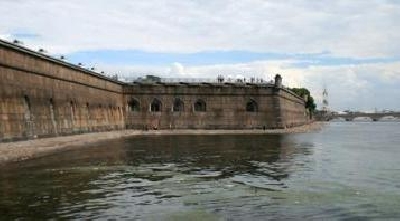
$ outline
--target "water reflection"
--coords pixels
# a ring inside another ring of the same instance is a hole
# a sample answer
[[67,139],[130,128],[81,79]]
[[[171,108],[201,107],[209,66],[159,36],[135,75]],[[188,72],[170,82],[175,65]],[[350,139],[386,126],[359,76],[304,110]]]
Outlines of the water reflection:
[[284,219],[298,220],[303,219],[399,219],[400,179],[400,147],[400,124],[396,122],[332,122],[320,132],[290,135],[190,136],[141,137],[104,142],[38,159],[8,165],[0,169],[0,214],[2,219],[30,218],[43,219],[57,218],[62,219],[109,219],[191,220],[200,218],[208,220],[229,219],[247,220]]
[[224,199],[228,196],[243,197],[261,193],[258,191],[279,191],[283,188],[287,188],[285,181],[295,170],[301,169],[298,162],[304,162],[304,160],[294,160],[311,154],[312,143],[302,143],[294,142],[288,137],[278,135],[264,136],[259,135],[243,136],[176,136],[131,138],[106,142],[68,151],[39,159],[7,165],[0,173],[0,213],[11,219],[33,217],[41,219],[58,217],[67,218],[98,218],[117,217],[121,218],[146,217],[156,214],[180,214],[189,207],[201,204],[225,206]]

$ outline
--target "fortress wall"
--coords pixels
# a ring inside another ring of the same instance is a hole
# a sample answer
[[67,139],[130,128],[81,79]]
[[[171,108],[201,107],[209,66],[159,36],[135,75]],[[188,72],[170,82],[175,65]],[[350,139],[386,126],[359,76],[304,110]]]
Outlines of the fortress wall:
[[[125,101],[127,105],[126,124],[127,128],[142,129],[150,129],[154,128],[161,129],[247,129],[280,128],[297,126],[305,124],[308,121],[304,111],[304,101],[286,90],[278,89],[274,88],[274,85],[266,85],[262,86],[254,84],[134,84],[125,87]],[[183,111],[173,111],[174,99],[180,99],[183,103]],[[199,100],[205,101],[206,107],[206,111],[196,111],[194,105]],[[161,111],[151,111],[151,103],[156,99],[161,102]],[[256,112],[247,110],[247,104],[251,101],[255,101],[257,108]],[[139,103],[138,107],[131,108],[129,103],[133,104],[133,100]]]
[[[215,83],[142,83],[128,84],[107,78],[97,73],[83,69],[78,66],[26,49],[20,46],[0,41],[0,141],[27,139],[37,137],[55,136],[92,131],[99,131],[128,128],[139,129],[244,129],[281,128],[299,126],[308,123],[308,115],[304,107],[304,100],[289,91],[273,84]],[[179,105],[175,105],[178,110],[174,109],[175,99],[180,99]],[[152,105],[155,101],[160,101],[159,105]]]
[[52,136],[90,131],[95,131],[124,128],[124,122],[122,97],[122,86],[117,83],[81,70],[77,67],[72,67],[36,54],[7,47],[0,44],[0,140],[21,139],[36,137]]
[[308,123],[310,117],[307,109],[304,108],[305,104],[304,100],[299,98],[293,92],[283,89],[282,89],[280,94],[281,100],[281,106],[282,120],[283,127],[294,127],[303,125]]

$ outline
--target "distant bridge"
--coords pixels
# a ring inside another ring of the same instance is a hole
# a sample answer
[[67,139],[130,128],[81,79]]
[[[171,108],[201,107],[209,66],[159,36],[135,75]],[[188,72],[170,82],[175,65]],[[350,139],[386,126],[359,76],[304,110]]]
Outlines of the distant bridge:
[[355,112],[349,112],[347,113],[332,113],[330,117],[329,116],[329,120],[343,118],[341,119],[345,119],[347,121],[352,121],[357,118],[368,118],[372,120],[373,121],[377,121],[387,119],[400,119],[400,112],[389,112],[375,113]]

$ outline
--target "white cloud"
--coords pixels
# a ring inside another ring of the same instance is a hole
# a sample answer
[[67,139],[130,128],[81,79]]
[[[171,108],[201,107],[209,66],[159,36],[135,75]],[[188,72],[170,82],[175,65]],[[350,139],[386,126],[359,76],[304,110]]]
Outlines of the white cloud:
[[[262,78],[267,81],[272,80],[276,73],[280,73],[283,78],[283,83],[288,87],[306,87],[311,91],[317,103],[321,106],[323,88],[325,84],[329,92],[329,97],[331,108],[335,110],[357,109],[362,110],[370,110],[386,108],[400,110],[400,105],[396,100],[400,96],[400,92],[397,87],[400,85],[400,76],[396,70],[400,70],[400,62],[351,65],[311,66],[308,68],[294,68],[289,65],[296,61],[288,60],[282,60],[280,61],[259,61],[246,63],[230,64],[184,66],[178,63],[171,64],[171,67],[157,66],[125,66],[122,68],[119,66],[100,65],[100,67],[108,71],[115,70],[129,77],[129,73],[150,73],[166,78],[171,77],[171,73],[177,73],[172,76],[179,78],[197,78],[216,79],[218,74],[222,74],[227,78]],[[137,74],[134,76],[143,76],[141,74]]]
[[174,62],[171,66],[169,72],[170,75],[174,76],[178,75],[182,75],[185,74],[183,65],[182,64],[178,62]]
[[0,34],[0,39],[8,41],[11,41],[11,37],[13,37],[9,34]]
[[134,0],[122,0],[111,3],[105,0],[71,0],[67,1],[27,0],[12,1],[4,0],[0,2],[0,34],[4,35],[22,32],[38,34],[38,38],[25,40],[30,44],[43,46],[52,52],[68,53],[73,51],[107,49],[130,49],[150,51],[187,52],[210,50],[242,50],[287,53],[305,53],[329,51],[338,56],[359,57],[370,57],[399,55],[400,47],[398,40],[400,36],[400,9],[398,4],[386,1],[364,1],[358,0],[316,1],[298,0],[294,1],[252,0],[241,1],[229,0],[204,1],[194,0],[186,1],[148,0],[144,1]]
[[[332,0],[313,1],[303,0],[282,1],[268,0],[218,0],[212,1],[190,0],[121,0],[114,2],[103,0],[77,0],[61,1],[39,0],[1,0],[0,5],[0,38],[11,39],[16,36],[26,36],[21,39],[25,44],[34,48],[42,47],[53,53],[67,53],[91,50],[135,50],[163,52],[174,52],[225,51],[240,50],[256,52],[275,52],[279,54],[293,54],[331,52],[330,56],[345,57],[356,59],[370,57],[398,58],[400,53],[400,5],[396,1]],[[285,84],[291,87],[309,87],[319,101],[323,85],[327,83],[332,106],[337,109],[355,108],[368,109],[383,107],[400,109],[397,99],[400,93],[396,86],[400,84],[400,62],[384,63],[323,66],[316,64],[307,68],[296,68],[294,60],[277,60],[275,61],[257,61],[245,63],[204,65],[184,65],[175,63],[170,66],[122,65],[98,64],[98,69],[113,73],[117,72],[137,76],[154,73],[162,76],[214,78],[219,74],[234,77],[239,76],[245,78],[253,77],[271,79],[275,73],[282,73]]]

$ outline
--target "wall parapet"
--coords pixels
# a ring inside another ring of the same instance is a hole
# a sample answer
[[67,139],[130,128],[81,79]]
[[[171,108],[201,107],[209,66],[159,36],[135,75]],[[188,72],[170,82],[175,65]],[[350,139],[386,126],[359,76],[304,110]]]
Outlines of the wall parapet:
[[[34,51],[28,48],[21,45],[11,43],[0,39],[0,46],[1,46],[8,49],[26,54],[27,54],[36,58],[56,64],[63,66],[63,67],[68,68],[81,73],[83,74],[87,74],[97,78],[115,83],[120,84],[124,83],[115,79],[109,78],[105,76],[100,73],[87,69],[84,68],[76,64],[71,63],[64,60],[53,57],[44,53]],[[5,60],[0,57],[0,61],[1,61]],[[3,65],[7,65],[6,63],[2,63]]]

